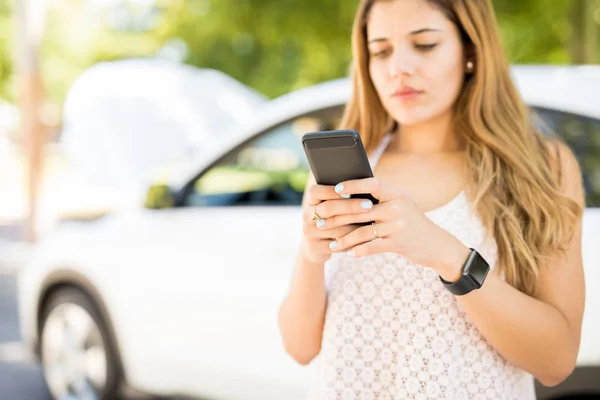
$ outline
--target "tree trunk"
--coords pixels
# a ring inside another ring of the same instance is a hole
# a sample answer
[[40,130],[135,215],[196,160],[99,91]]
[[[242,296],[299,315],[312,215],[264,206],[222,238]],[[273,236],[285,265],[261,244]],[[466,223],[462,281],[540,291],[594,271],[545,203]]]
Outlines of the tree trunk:
[[598,62],[598,36],[600,33],[598,26],[600,25],[594,20],[594,14],[596,6],[596,0],[572,0],[573,4],[571,18],[573,30],[571,40],[571,55],[573,64],[590,64]]
[[600,23],[595,21],[595,15],[596,9],[600,9],[600,5],[598,0],[587,0],[586,3],[585,18],[586,18],[584,42],[585,46],[585,63],[593,64],[600,62],[598,48],[600,44],[598,36],[600,35]]
[[37,225],[39,194],[43,160],[42,153],[44,141],[44,128],[41,121],[41,110],[43,98],[43,88],[39,65],[39,36],[34,33],[42,27],[33,25],[37,22],[31,17],[32,7],[28,0],[14,0],[13,4],[16,18],[17,33],[16,38],[17,59],[15,64],[18,83],[18,98],[21,115],[21,134],[26,151],[27,159],[27,216],[25,230],[26,240],[33,243],[37,237],[36,227]]

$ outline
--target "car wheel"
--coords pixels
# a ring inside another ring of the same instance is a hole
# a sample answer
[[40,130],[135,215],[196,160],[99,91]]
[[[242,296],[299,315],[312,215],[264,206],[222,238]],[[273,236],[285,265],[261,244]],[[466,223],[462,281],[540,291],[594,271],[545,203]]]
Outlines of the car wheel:
[[43,307],[41,323],[40,347],[41,359],[44,376],[51,394],[56,399],[116,399],[121,376],[116,350],[110,338],[107,326],[99,311],[87,294],[75,288],[63,288],[52,294]]

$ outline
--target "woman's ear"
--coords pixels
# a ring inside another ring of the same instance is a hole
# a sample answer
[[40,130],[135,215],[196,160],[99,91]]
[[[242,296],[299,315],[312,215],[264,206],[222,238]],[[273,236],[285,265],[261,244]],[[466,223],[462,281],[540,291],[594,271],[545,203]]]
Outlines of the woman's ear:
[[470,61],[467,61],[465,65],[465,69],[467,74],[472,74],[475,70],[475,64],[473,61],[469,60]]
[[465,54],[464,59],[465,60],[464,65],[465,73],[467,74],[471,74],[475,72],[477,68],[476,56],[474,48],[472,45],[468,45],[465,50]]

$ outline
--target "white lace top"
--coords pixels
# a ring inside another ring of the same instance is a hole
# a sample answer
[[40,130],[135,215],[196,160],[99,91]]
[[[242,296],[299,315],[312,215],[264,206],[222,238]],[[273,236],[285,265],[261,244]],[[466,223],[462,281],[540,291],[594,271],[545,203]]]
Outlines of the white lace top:
[[[379,399],[461,399],[476,400],[480,399],[535,400],[533,376],[508,363],[483,338],[452,294],[443,286],[436,271],[431,268],[414,264],[395,254],[385,254],[356,258],[342,254],[336,254],[326,263],[326,282],[328,293],[328,303],[316,385],[310,394],[309,399],[358,399],[362,400]],[[436,223],[453,234],[467,246],[477,249],[494,269],[497,258],[496,242],[487,236],[480,220],[470,207],[467,196],[461,193],[448,204],[425,214]],[[372,165],[376,164],[389,140],[389,136],[371,158]]]

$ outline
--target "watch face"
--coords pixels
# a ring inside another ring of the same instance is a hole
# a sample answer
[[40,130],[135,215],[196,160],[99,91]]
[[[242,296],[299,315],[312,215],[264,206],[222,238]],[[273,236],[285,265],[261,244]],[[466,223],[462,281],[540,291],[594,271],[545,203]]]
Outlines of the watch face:
[[484,280],[489,268],[487,262],[478,254],[476,254],[473,260],[470,264],[468,270],[468,274],[476,281],[479,286]]

